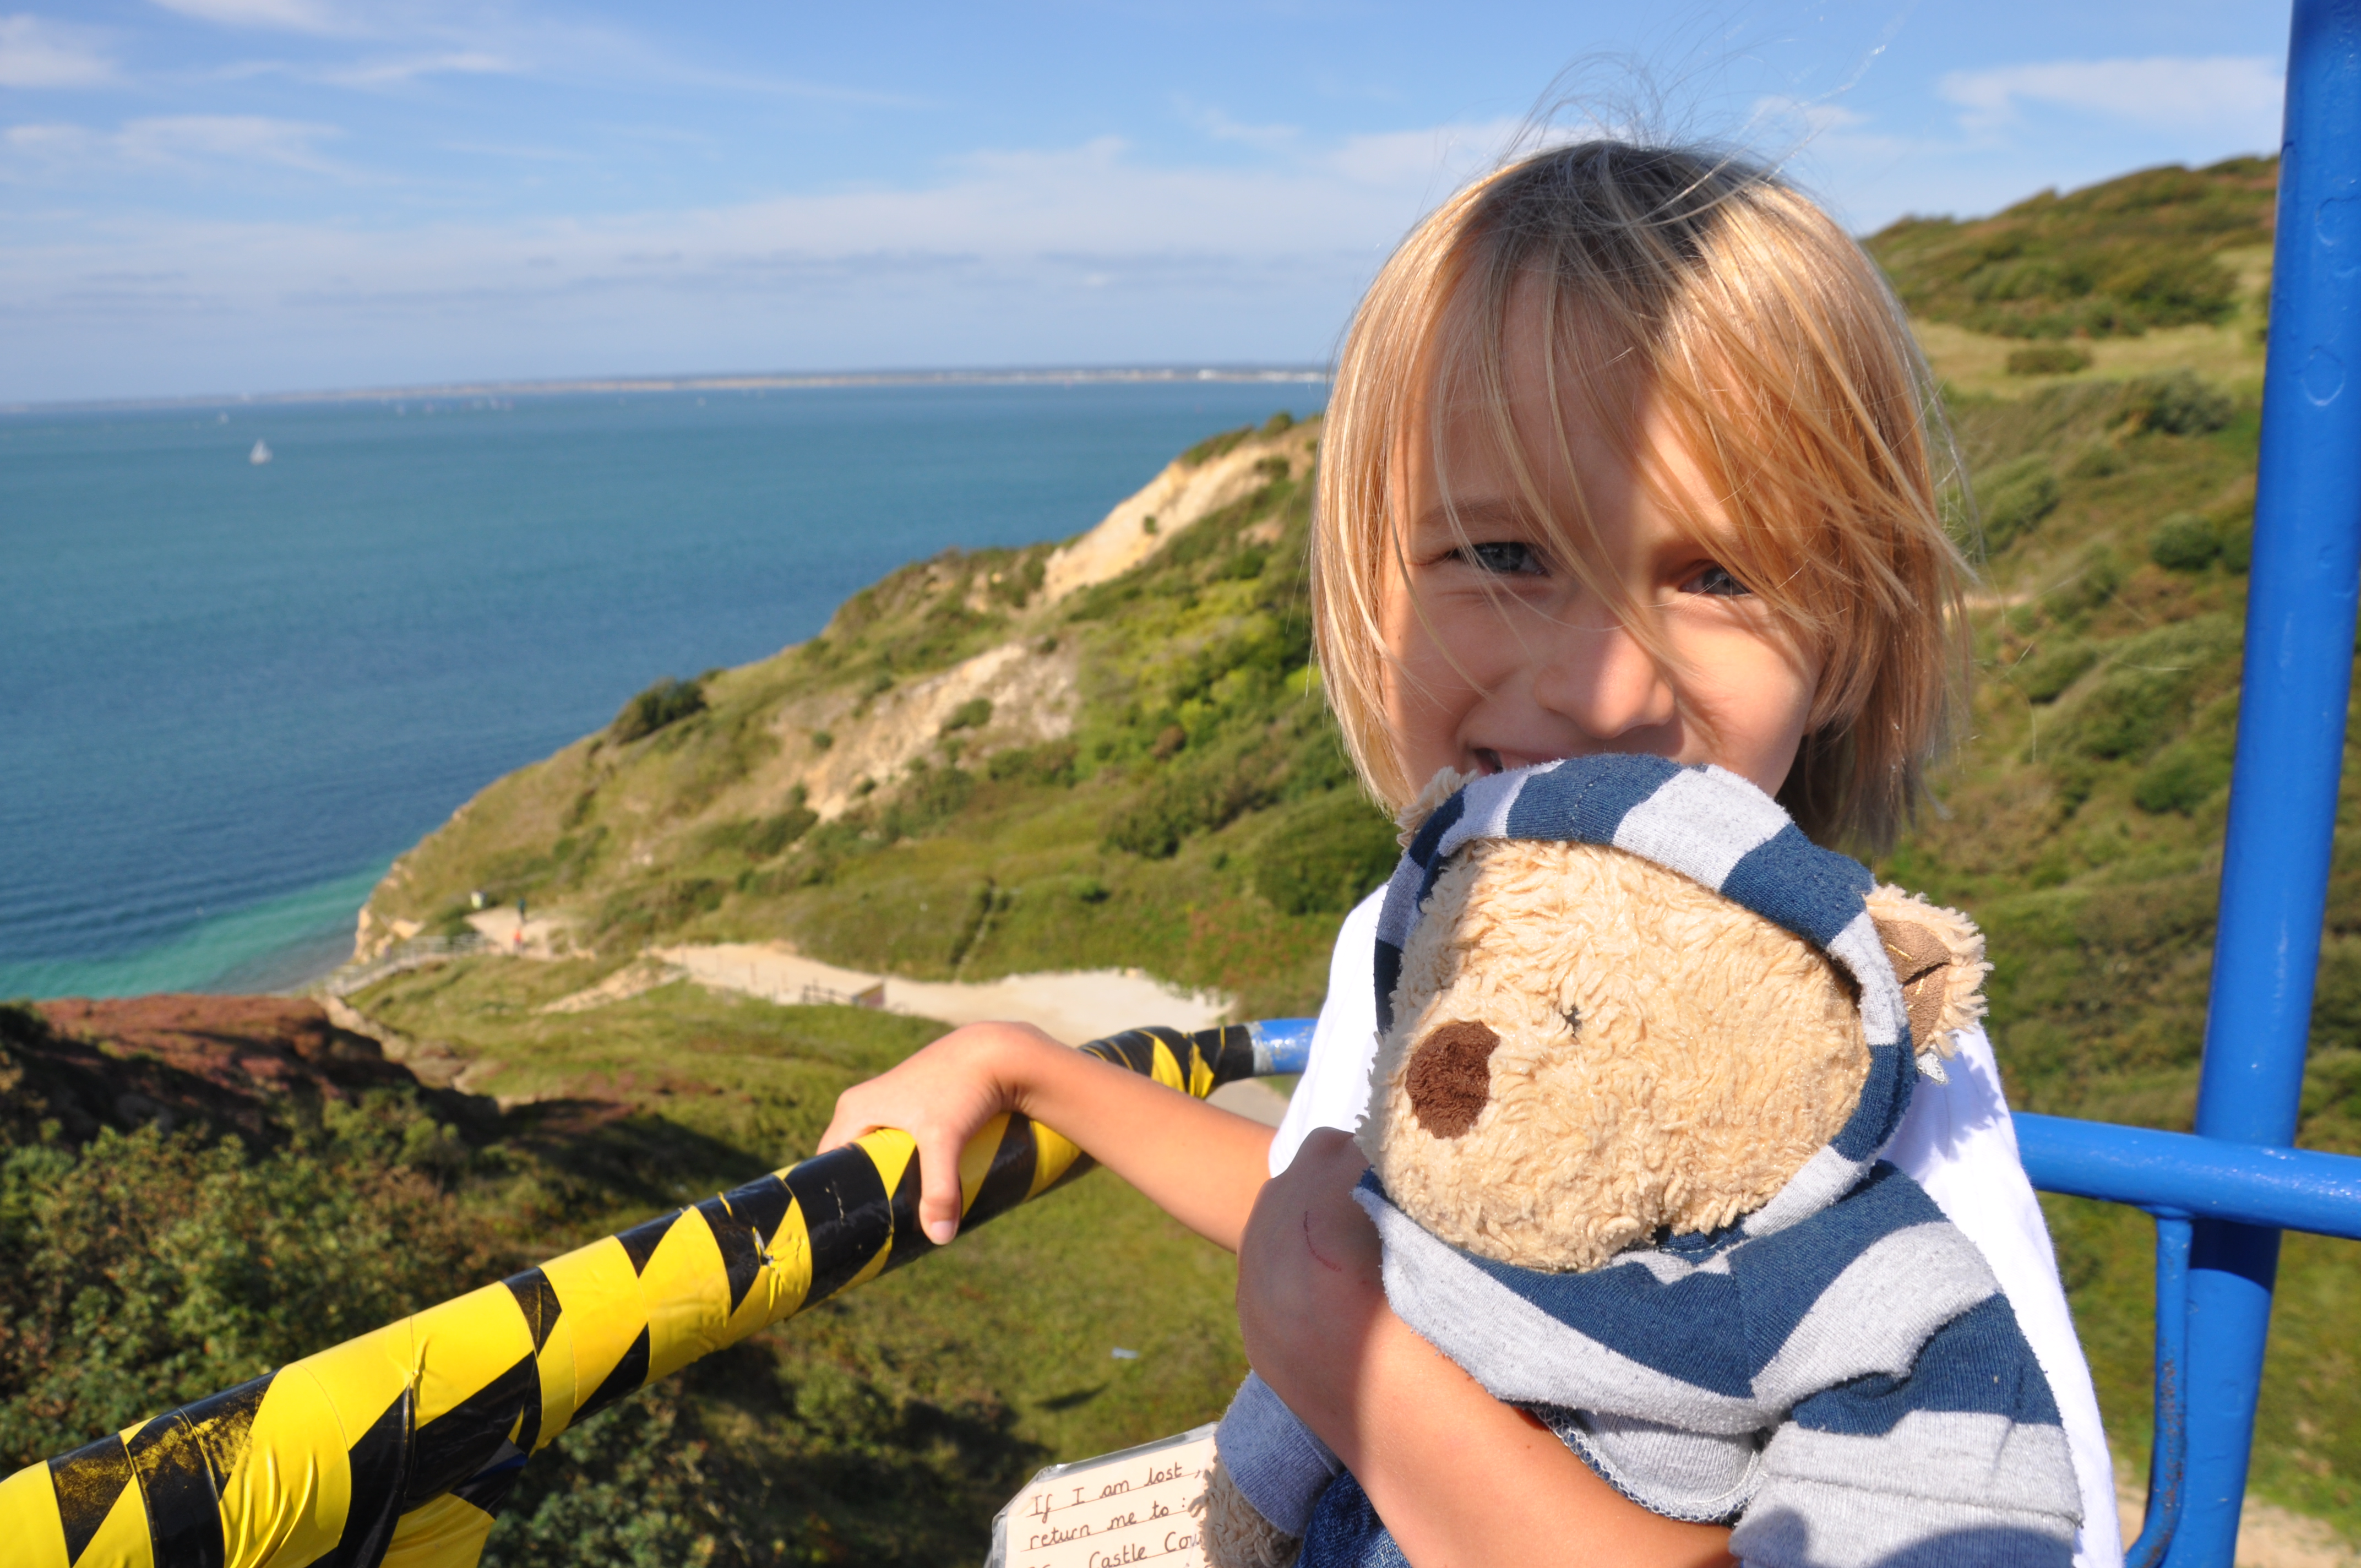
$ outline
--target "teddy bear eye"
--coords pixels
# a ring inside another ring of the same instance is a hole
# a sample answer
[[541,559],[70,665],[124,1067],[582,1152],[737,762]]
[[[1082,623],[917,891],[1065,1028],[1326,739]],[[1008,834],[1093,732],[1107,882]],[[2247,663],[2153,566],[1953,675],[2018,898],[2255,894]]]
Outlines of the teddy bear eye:
[[1579,1006],[1568,1006],[1562,1014],[1570,1033],[1579,1035],[1582,1025],[1582,1018]]

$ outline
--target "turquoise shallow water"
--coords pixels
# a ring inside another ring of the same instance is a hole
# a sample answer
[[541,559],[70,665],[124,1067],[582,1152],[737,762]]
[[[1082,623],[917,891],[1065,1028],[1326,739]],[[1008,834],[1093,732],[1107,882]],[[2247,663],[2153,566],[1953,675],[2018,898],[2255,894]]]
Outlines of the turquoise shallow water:
[[[354,913],[387,863],[483,784],[595,728],[655,677],[752,661],[816,632],[840,600],[899,564],[942,549],[1065,537],[1088,527],[1189,443],[1214,431],[1323,404],[1318,384],[1201,383],[895,386],[63,413],[0,415],[0,579],[9,634],[0,665],[0,996],[276,989],[324,970],[347,948]],[[274,461],[248,463],[256,439],[268,441]]]

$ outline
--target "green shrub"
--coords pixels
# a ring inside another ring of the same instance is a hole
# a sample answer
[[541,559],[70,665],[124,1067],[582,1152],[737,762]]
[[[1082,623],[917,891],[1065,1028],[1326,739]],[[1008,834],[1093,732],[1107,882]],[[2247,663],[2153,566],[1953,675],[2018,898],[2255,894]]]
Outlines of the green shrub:
[[2018,688],[2034,703],[2053,702],[2097,661],[2098,651],[2083,641],[2064,641],[2045,647],[2015,664],[2010,675]]
[[959,705],[940,726],[939,733],[948,735],[961,729],[980,729],[989,724],[994,707],[989,698],[977,696]]
[[2191,511],[2169,515],[2158,523],[2149,536],[2148,554],[2158,565],[2178,572],[2201,572],[2211,566],[2223,553],[2223,540],[2217,530],[2204,518]]
[[2180,435],[2201,434],[2225,427],[2235,411],[2230,396],[2190,370],[2180,370],[2170,374],[2141,378],[2126,385],[2124,408],[2126,415],[2140,429]]
[[2085,449],[2070,466],[2069,472],[2071,477],[2081,479],[2100,479],[2109,477],[2124,471],[2128,462],[2120,448],[2109,443],[2100,442]]
[[2168,747],[2145,768],[2134,785],[2133,800],[2139,808],[2152,814],[2176,812],[2187,815],[2230,782],[2233,756],[2230,749],[2220,743],[2190,740]]
[[2060,485],[2046,456],[2035,455],[2002,466],[1984,477],[1977,486],[1986,550],[1995,553],[2007,547],[2053,511],[2060,499]]
[[1190,447],[1181,455],[1180,461],[1185,466],[1197,466],[1226,454],[1256,433],[1255,426],[1246,425],[1208,438]]
[[880,821],[881,833],[888,842],[920,835],[942,824],[963,808],[972,795],[976,779],[972,773],[955,766],[929,767],[921,761],[913,763],[909,781],[887,807]]
[[994,782],[1020,781],[1060,787],[1071,786],[1077,778],[1078,749],[1071,740],[1060,740],[1028,748],[1014,748],[994,753],[984,763],[986,775]]
[[1316,807],[1291,811],[1265,838],[1257,853],[1254,883],[1257,892],[1287,915],[1338,914],[1349,909],[1389,876],[1400,855],[1392,822],[1352,791],[1339,791],[1319,798]]
[[2074,572],[2047,597],[2055,614],[2069,620],[2084,616],[2111,600],[2121,587],[2125,575],[2125,565],[2111,547],[2100,541],[2087,545],[2076,561]]
[[2076,707],[2068,729],[2068,743],[2084,756],[2103,760],[2144,756],[2186,715],[2190,696],[2201,681],[2235,655],[2240,642],[2237,623],[2226,615],[2213,614],[2162,627],[2116,646],[2109,672]]
[[697,681],[683,681],[666,676],[627,702],[609,728],[616,741],[628,744],[704,710],[707,706],[702,685]]
[[226,1388],[495,1277],[511,1265],[485,1228],[393,1154],[405,1148],[426,1166],[446,1168],[467,1157],[445,1146],[446,1133],[410,1106],[388,1103],[370,1113],[346,1107],[316,1135],[287,1149],[253,1157],[235,1140],[207,1146],[200,1132],[103,1131],[82,1150],[55,1144],[12,1148],[0,1165],[0,1461],[12,1470],[169,1408]]
[[806,788],[799,784],[791,791],[785,809],[773,816],[726,822],[706,829],[700,837],[700,848],[707,850],[735,850],[756,861],[772,858],[800,839],[818,820],[818,814],[807,807]]
[[2006,373],[2016,376],[2050,376],[2069,374],[2087,368],[2093,361],[2087,351],[2063,344],[2043,344],[2013,350],[2008,356],[2005,364]]
[[1274,780],[1234,755],[1216,754],[1191,765],[1177,763],[1141,796],[1115,816],[1106,832],[1108,847],[1149,859],[1170,858],[1188,836],[1222,828],[1243,814],[1270,804],[1278,796]]
[[1260,433],[1267,438],[1281,434],[1293,427],[1295,422],[1291,413],[1283,410],[1273,414],[1260,428]]

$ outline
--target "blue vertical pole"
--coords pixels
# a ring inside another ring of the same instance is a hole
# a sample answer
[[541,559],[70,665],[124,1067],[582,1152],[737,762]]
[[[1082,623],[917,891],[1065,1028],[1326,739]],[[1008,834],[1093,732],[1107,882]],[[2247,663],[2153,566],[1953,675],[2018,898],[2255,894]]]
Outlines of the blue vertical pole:
[[[2240,715],[2196,1130],[2202,1135],[2244,1143],[2285,1145],[2293,1141],[2324,905],[2352,665],[2361,525],[2361,0],[2295,0],[2288,77],[2261,447]],[[2231,1568],[2267,1335],[2279,1238],[2276,1230],[2200,1222],[2193,1239],[2190,1286],[2187,1500],[2167,1562],[2176,1568]]]

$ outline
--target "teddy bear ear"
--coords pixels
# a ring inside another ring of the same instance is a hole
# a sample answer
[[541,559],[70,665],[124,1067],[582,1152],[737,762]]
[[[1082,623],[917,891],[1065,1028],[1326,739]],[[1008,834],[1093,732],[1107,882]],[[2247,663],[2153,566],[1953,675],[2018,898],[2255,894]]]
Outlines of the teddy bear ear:
[[1397,843],[1406,850],[1420,828],[1433,813],[1461,788],[1483,775],[1477,773],[1464,773],[1447,766],[1438,772],[1423,787],[1417,797],[1397,816]]
[[1982,983],[1992,966],[1985,960],[1983,935],[1967,916],[1892,885],[1880,885],[1867,897],[1867,906],[1903,993],[1914,1043],[1920,1053],[1932,1050],[1946,1058],[1956,1052],[1955,1032],[1973,1025],[1987,1011]]

